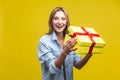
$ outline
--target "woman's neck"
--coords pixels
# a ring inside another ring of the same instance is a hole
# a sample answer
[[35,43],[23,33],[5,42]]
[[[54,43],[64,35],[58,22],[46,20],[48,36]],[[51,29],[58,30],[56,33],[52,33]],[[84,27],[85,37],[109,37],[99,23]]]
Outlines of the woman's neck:
[[59,44],[62,46],[64,45],[64,38],[63,33],[56,33]]

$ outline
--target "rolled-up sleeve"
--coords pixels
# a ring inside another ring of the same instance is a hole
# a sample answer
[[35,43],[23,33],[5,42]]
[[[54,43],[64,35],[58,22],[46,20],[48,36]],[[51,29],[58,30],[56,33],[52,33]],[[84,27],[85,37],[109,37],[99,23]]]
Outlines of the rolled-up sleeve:
[[40,40],[38,47],[38,57],[42,65],[47,67],[51,74],[57,73],[58,72],[62,70],[58,68],[57,68],[55,64],[56,57],[54,56],[50,48],[47,44],[48,43],[42,42]]
[[74,57],[74,66],[76,66],[77,62],[81,59],[83,58],[79,55],[77,54],[75,54]]

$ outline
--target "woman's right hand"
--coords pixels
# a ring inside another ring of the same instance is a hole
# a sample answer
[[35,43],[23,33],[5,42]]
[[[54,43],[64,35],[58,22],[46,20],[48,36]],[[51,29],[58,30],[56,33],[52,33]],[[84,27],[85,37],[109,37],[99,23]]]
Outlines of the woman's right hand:
[[76,42],[76,38],[72,38],[68,40],[63,47],[62,52],[65,56],[66,55],[71,51],[73,51],[77,49],[78,48],[73,48],[73,46],[74,46]]

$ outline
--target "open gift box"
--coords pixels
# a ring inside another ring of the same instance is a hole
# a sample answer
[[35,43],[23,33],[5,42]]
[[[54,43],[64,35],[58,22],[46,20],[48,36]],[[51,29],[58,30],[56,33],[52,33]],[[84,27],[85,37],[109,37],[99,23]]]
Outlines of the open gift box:
[[75,45],[74,44],[74,48],[76,48],[78,49],[74,51],[77,53],[83,54],[86,53],[101,53],[104,46],[105,46],[105,42],[104,41],[96,31],[92,28],[87,27],[73,26],[69,26],[69,29],[68,27],[69,34],[66,34],[64,42],[65,42],[71,38],[76,37],[77,41]]

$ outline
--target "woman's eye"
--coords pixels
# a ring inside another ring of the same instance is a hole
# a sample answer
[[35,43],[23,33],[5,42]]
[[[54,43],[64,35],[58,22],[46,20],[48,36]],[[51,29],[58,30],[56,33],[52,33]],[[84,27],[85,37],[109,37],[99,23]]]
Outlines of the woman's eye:
[[57,16],[56,18],[55,16],[54,20],[58,20]]
[[66,20],[66,18],[62,18],[62,20]]

